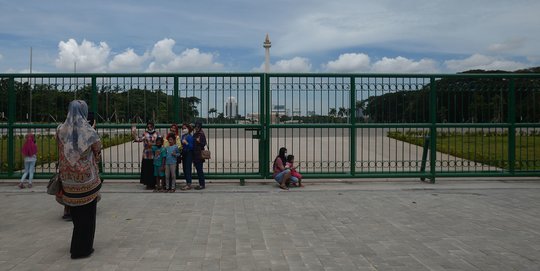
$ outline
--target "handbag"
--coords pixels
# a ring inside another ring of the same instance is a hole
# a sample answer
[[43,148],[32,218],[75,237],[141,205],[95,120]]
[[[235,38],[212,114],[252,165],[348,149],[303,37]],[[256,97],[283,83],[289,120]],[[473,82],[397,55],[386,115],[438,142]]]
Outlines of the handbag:
[[203,149],[201,152],[201,159],[205,160],[207,159],[211,159],[211,154],[210,150],[206,149]]
[[58,162],[56,165],[56,171],[49,181],[47,187],[47,194],[52,195],[56,195],[62,188],[62,183],[60,179],[60,175],[58,171]]

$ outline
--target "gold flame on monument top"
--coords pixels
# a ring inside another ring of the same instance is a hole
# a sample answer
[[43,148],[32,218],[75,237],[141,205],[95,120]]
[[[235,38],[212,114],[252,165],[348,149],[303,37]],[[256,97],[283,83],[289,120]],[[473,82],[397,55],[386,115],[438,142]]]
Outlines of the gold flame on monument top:
[[269,37],[269,36],[270,35],[266,34],[265,42],[263,43],[263,47],[265,48],[269,48],[271,47],[271,43]]

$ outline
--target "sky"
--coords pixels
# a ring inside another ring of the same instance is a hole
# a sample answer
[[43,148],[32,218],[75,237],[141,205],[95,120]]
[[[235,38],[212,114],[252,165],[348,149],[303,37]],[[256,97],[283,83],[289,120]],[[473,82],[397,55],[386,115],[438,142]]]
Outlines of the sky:
[[267,33],[271,41],[271,72],[409,73],[453,73],[474,69],[511,71],[524,68],[540,66],[540,0],[410,0],[406,1],[392,0],[367,1],[363,0],[319,0],[271,1],[249,0],[210,1],[206,0],[160,1],[117,0],[113,1],[57,1],[0,0],[0,73],[30,72],[30,48],[32,48],[32,72],[86,72],[109,73],[140,72],[262,72],[264,65],[264,38]]

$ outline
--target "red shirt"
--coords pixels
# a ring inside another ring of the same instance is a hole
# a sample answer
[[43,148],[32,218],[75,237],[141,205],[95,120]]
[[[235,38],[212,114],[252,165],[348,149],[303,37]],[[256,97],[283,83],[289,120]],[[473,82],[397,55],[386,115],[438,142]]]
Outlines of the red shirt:
[[279,156],[274,160],[273,171],[273,177],[276,178],[274,177],[285,169],[285,168],[282,161],[280,157]]

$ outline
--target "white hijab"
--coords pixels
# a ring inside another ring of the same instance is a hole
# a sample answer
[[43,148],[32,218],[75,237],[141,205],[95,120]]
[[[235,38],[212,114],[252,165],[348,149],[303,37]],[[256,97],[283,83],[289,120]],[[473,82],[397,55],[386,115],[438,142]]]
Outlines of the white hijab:
[[59,126],[57,132],[59,140],[63,143],[63,151],[67,161],[72,165],[75,165],[81,157],[82,153],[88,149],[93,144],[100,140],[99,136],[95,130],[90,125],[87,120],[88,112],[88,107],[85,101],[79,100],[75,100],[69,103],[68,114],[64,123]]

